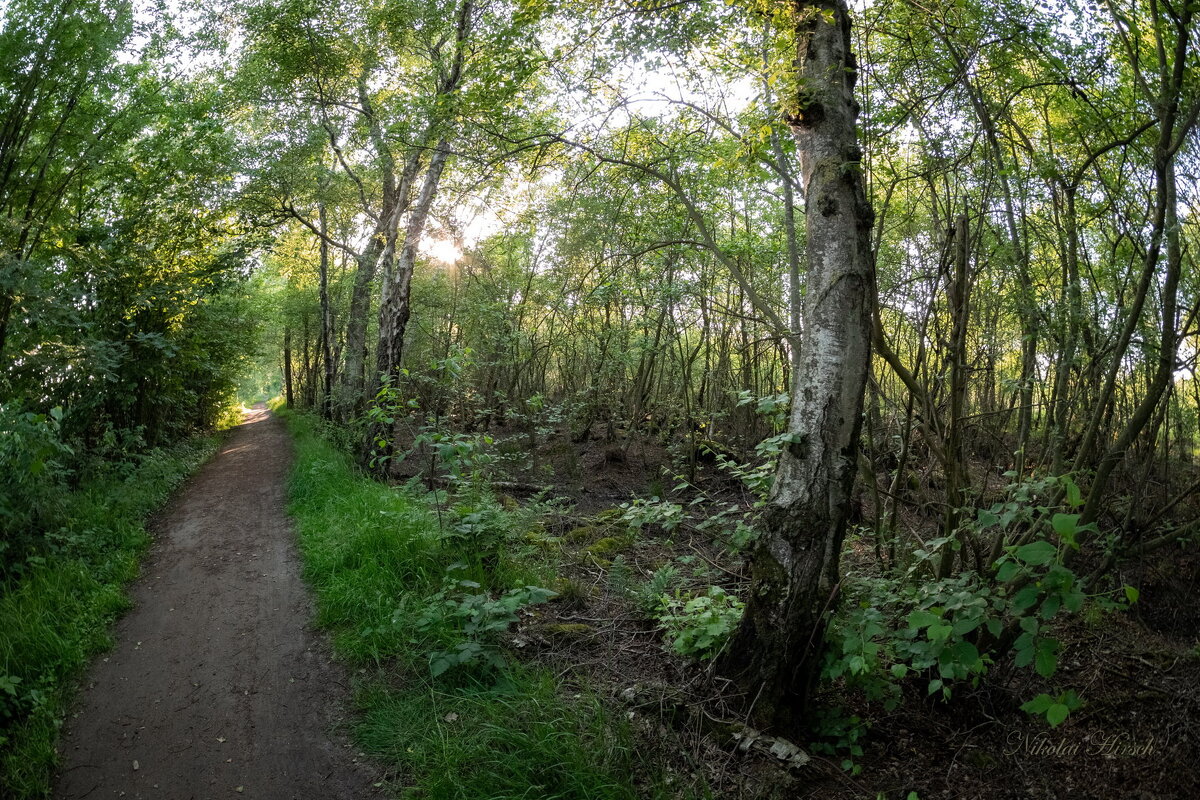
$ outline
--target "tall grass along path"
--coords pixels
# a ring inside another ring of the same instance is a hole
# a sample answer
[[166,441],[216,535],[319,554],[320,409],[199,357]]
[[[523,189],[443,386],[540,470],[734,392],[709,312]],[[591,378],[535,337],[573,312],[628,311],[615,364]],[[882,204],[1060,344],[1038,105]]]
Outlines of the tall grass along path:
[[374,796],[373,777],[333,732],[344,700],[345,679],[328,658],[324,642],[308,628],[311,611],[285,510],[284,483],[291,456],[290,440],[278,421],[258,408],[232,434],[223,450],[179,494],[158,520],[156,544],[133,591],[135,607],[117,626],[117,648],[96,664],[76,713],[68,720],[61,745],[62,763],[54,795],[61,798],[209,798],[223,796],[255,798],[358,798]]

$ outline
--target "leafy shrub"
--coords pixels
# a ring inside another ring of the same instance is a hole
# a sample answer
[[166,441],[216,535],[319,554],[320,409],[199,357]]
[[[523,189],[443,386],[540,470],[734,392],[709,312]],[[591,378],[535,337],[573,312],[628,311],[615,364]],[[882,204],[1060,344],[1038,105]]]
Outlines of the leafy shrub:
[[[899,701],[899,681],[911,675],[923,676],[927,693],[950,697],[956,683],[977,683],[995,663],[1011,654],[1016,668],[1030,668],[1046,679],[1056,674],[1061,644],[1048,630],[1059,614],[1080,612],[1089,598],[1080,579],[1067,564],[1067,555],[1078,548],[1081,535],[1095,532],[1094,525],[1080,526],[1079,515],[1045,505],[1044,498],[1061,498],[1068,510],[1081,504],[1079,489],[1067,476],[1018,482],[1009,487],[1009,498],[967,518],[957,536],[936,538],[913,552],[905,572],[891,576],[868,578],[850,576],[845,580],[844,602],[827,630],[825,680],[845,680],[890,709]],[[984,573],[972,570],[934,579],[948,547],[958,551],[966,538],[974,543],[991,536],[996,556]],[[1043,716],[1055,726],[1082,702],[1070,691],[1054,697],[1044,694],[1022,706],[1030,713]],[[1091,597],[1098,606],[1109,608],[1124,606],[1101,593]],[[1032,538],[1040,520],[1046,520],[1043,538]],[[1135,602],[1136,590],[1125,586],[1125,600]],[[1004,545],[1007,536],[1016,542]]]
[[756,461],[743,463],[710,448],[706,448],[719,467],[742,482],[759,498],[759,505],[764,502],[774,481],[779,455],[788,444],[795,441],[795,435],[786,431],[786,418],[790,404],[790,396],[786,393],[755,397],[747,390],[739,393],[737,407],[743,407],[753,405],[755,412],[771,422],[773,434],[761,440],[755,447]]
[[673,648],[679,654],[704,660],[712,658],[720,651],[737,626],[743,614],[744,604],[734,596],[728,594],[720,586],[710,586],[705,594],[697,596],[661,595],[659,623],[668,633],[668,637]]
[[11,572],[21,573],[27,566],[25,559],[32,556],[44,543],[44,535],[61,522],[61,495],[65,490],[65,471],[61,463],[74,451],[60,439],[61,409],[56,408],[45,414],[13,411],[0,405],[0,580]]
[[813,728],[819,739],[809,744],[814,752],[834,756],[840,753],[844,755],[840,763],[842,769],[854,775],[860,774],[863,766],[855,760],[863,755],[864,751],[860,741],[868,733],[868,726],[865,720],[856,715],[849,715],[840,707],[821,707],[814,710],[814,721]]
[[[425,632],[435,632],[461,639],[449,649],[432,651],[429,655],[430,671],[436,677],[455,667],[484,664],[500,670],[507,664],[500,652],[500,636],[519,619],[519,612],[533,605],[542,603],[556,595],[552,590],[531,586],[511,589],[494,597],[474,581],[456,578],[447,574],[442,590],[429,598],[429,607],[418,620],[417,627]],[[454,573],[467,568],[462,563],[449,567],[448,573]]]

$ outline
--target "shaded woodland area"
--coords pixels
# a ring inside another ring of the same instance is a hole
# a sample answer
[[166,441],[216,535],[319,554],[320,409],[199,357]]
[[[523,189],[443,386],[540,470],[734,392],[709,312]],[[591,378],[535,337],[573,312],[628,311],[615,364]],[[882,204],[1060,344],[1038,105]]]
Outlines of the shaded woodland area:
[[[293,509],[321,613],[345,659],[428,691],[432,705],[408,710],[445,734],[468,702],[478,720],[526,719],[508,697],[533,697],[598,760],[543,754],[581,782],[522,773],[513,783],[561,797],[1186,797],[1200,783],[1194,685],[1200,674],[1197,537],[1200,533],[1199,271],[1199,6],[1180,0],[961,0],[590,2],[531,0],[230,0],[197,7],[101,0],[13,1],[0,33],[0,579],[14,598],[54,559],[87,557],[98,546],[59,501],[104,476],[129,475],[242,402],[278,397],[300,445]],[[487,797],[420,776],[468,768],[396,746],[423,731],[367,686],[362,745],[389,766],[398,796]],[[0,710],[13,725],[45,706],[13,645],[0,651]],[[535,752],[531,739],[490,748]]]

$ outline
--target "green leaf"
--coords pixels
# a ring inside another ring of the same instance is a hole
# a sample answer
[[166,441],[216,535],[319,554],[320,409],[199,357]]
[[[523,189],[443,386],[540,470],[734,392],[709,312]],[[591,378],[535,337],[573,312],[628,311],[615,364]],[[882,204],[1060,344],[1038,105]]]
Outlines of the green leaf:
[[1051,639],[1042,639],[1037,643],[1035,662],[1035,670],[1043,677],[1051,677],[1057,669],[1057,654],[1059,647],[1058,641]]
[[973,643],[966,641],[960,641],[954,647],[954,653],[958,662],[964,666],[970,671],[975,672],[979,671],[982,667],[983,663],[978,650]]
[[1012,602],[1012,610],[1016,613],[1022,613],[1032,607],[1037,601],[1040,595],[1040,588],[1033,584],[1024,587],[1014,595]]
[[1125,585],[1123,589],[1128,602],[1131,605],[1137,603],[1140,596],[1139,590],[1133,586]]
[[1019,667],[1024,667],[1030,665],[1034,659],[1034,650],[1031,646],[1025,648],[1016,650],[1016,654],[1014,658],[1014,664]]
[[1074,481],[1064,475],[1062,480],[1066,493],[1066,499],[1068,504],[1073,508],[1077,508],[1084,504],[1079,487]]
[[1086,598],[1083,592],[1079,589],[1075,589],[1063,597],[1063,603],[1065,608],[1072,613],[1077,612],[1081,609]]
[[1031,566],[1040,566],[1051,562],[1057,554],[1057,550],[1050,542],[1040,541],[1023,545],[1017,548],[1014,554],[1022,562]]
[[1039,715],[1044,714],[1051,706],[1055,704],[1055,699],[1048,694],[1043,693],[1020,706],[1020,709],[1030,714]]
[[1000,519],[998,515],[988,510],[981,509],[978,513],[977,523],[980,528],[985,528],[994,526],[1000,524]]
[[908,623],[909,627],[917,629],[928,627],[940,622],[940,618],[928,611],[918,609],[910,613],[908,617]]
[[928,628],[927,635],[931,641],[944,641],[948,638],[952,631],[952,626],[943,624],[932,625]]
[[1073,542],[1078,529],[1079,514],[1071,514],[1055,513],[1051,520],[1051,524],[1056,534],[1065,540]]
[[1066,705],[1055,703],[1046,710],[1045,715],[1047,722],[1053,727],[1055,727],[1065,720],[1071,711]]

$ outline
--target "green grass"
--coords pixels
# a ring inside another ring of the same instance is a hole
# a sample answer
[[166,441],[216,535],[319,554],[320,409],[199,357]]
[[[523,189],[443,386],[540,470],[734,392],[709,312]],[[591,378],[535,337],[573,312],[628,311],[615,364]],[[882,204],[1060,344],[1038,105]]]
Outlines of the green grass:
[[[402,765],[411,778],[411,794],[430,800],[456,800],[460,798],[635,798],[645,796],[634,783],[639,772],[652,785],[657,777],[638,765],[630,732],[623,720],[613,719],[595,699],[584,695],[570,702],[559,697],[553,680],[545,673],[513,671],[509,676],[512,682],[502,688],[445,690],[423,683],[398,692],[376,685],[361,692],[359,700],[364,716],[357,732],[363,748],[387,763]],[[649,784],[650,794],[660,794]]]
[[406,596],[439,580],[444,570],[436,517],[410,496],[358,474],[349,457],[316,434],[311,417],[283,413],[297,442],[297,455],[290,479],[290,511],[296,522],[305,575],[318,596],[318,623],[332,631],[338,653],[353,662],[378,662],[409,653],[409,631],[392,621],[398,606]]
[[123,587],[137,575],[139,558],[150,541],[142,522],[167,500],[173,490],[215,450],[217,438],[198,438],[147,454],[132,465],[126,464],[85,480],[80,488],[59,497],[64,527],[53,535],[51,550],[29,560],[24,573],[0,588],[0,766],[0,796],[16,798],[44,797],[48,792],[56,757],[55,746],[60,725],[72,701],[77,680],[94,655],[112,645],[108,626],[130,605]]
[[[322,436],[322,424],[310,417],[281,410],[296,440],[296,459],[288,488],[307,578],[317,594],[318,623],[332,632],[336,654],[364,671],[357,688],[358,719],[354,732],[359,746],[398,776],[392,788],[401,796],[429,800],[501,800],[505,798],[606,800],[681,796],[666,789],[665,772],[634,744],[629,723],[587,692],[566,689],[547,671],[518,664],[505,654],[505,667],[475,661],[435,678],[429,668],[430,651],[450,648],[466,635],[453,614],[429,617],[428,609],[484,592],[494,598],[507,589],[548,582],[554,574],[534,557],[529,532],[537,523],[528,512],[505,510],[482,490],[449,501],[413,489],[384,486],[357,471],[350,459]],[[453,580],[468,580],[467,588],[458,588]],[[448,580],[448,566],[461,565]]]

